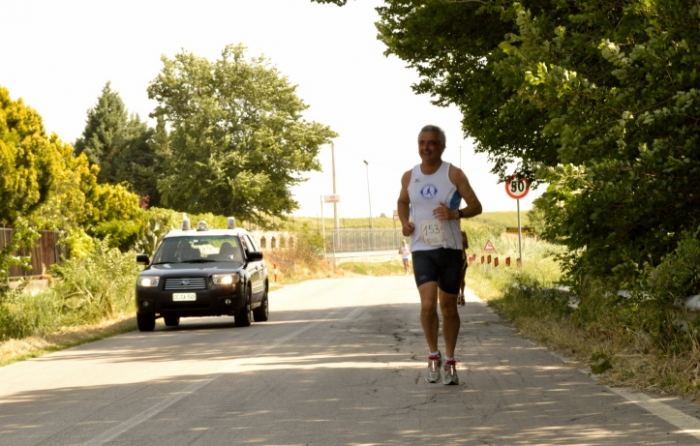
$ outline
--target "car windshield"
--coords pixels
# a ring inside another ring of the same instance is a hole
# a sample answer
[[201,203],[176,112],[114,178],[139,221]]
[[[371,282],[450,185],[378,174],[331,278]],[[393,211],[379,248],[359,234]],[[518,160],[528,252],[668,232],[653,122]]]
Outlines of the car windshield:
[[211,236],[204,235],[200,236],[188,236],[167,238],[163,240],[156,252],[153,260],[153,264],[176,263],[230,262],[243,262],[243,255],[241,242],[237,236]]

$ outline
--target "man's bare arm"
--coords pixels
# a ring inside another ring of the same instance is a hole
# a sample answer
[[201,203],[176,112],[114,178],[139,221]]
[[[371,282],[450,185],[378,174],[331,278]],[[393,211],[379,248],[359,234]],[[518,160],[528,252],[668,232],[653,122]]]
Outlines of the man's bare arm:
[[[456,187],[458,192],[467,204],[466,208],[461,209],[464,217],[466,218],[476,216],[482,214],[482,206],[479,200],[471,186],[465,173],[460,169],[452,165],[449,173],[450,179]],[[454,218],[459,218],[459,212],[455,209],[450,217]]]
[[410,223],[410,198],[408,192],[408,187],[411,176],[411,171],[409,170],[403,174],[401,181],[401,189],[399,197],[397,201],[397,211],[399,219],[402,225],[402,232],[404,236],[408,236],[412,234],[415,227],[411,221]]

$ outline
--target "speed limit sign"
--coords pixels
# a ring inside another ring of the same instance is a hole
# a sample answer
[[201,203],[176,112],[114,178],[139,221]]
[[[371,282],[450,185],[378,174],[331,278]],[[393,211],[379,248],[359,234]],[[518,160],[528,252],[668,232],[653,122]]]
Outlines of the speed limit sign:
[[514,175],[506,181],[506,191],[509,196],[515,199],[519,199],[525,197],[529,191],[529,187],[528,182],[526,178],[518,175]]

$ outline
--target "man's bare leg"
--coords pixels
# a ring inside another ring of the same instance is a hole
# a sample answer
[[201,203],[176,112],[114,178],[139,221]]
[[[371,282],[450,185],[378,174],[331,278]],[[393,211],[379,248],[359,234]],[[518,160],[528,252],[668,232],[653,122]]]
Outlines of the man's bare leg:
[[[439,320],[437,311],[438,299],[438,289],[437,282],[428,282],[419,286],[418,289],[421,301],[421,308],[420,317],[425,336],[430,352],[438,351]],[[452,349],[454,352],[454,344]]]
[[443,318],[443,335],[445,343],[445,356],[449,358],[454,358],[455,350],[461,322],[457,308],[457,295],[446,293],[440,290],[439,304]]

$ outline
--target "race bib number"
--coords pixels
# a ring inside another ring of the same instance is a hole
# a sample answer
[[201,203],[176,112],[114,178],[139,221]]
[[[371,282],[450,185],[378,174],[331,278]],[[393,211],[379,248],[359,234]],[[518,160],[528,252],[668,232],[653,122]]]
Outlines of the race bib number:
[[422,221],[420,225],[421,237],[423,243],[429,246],[444,246],[444,238],[443,225],[440,220],[430,220],[428,221]]

